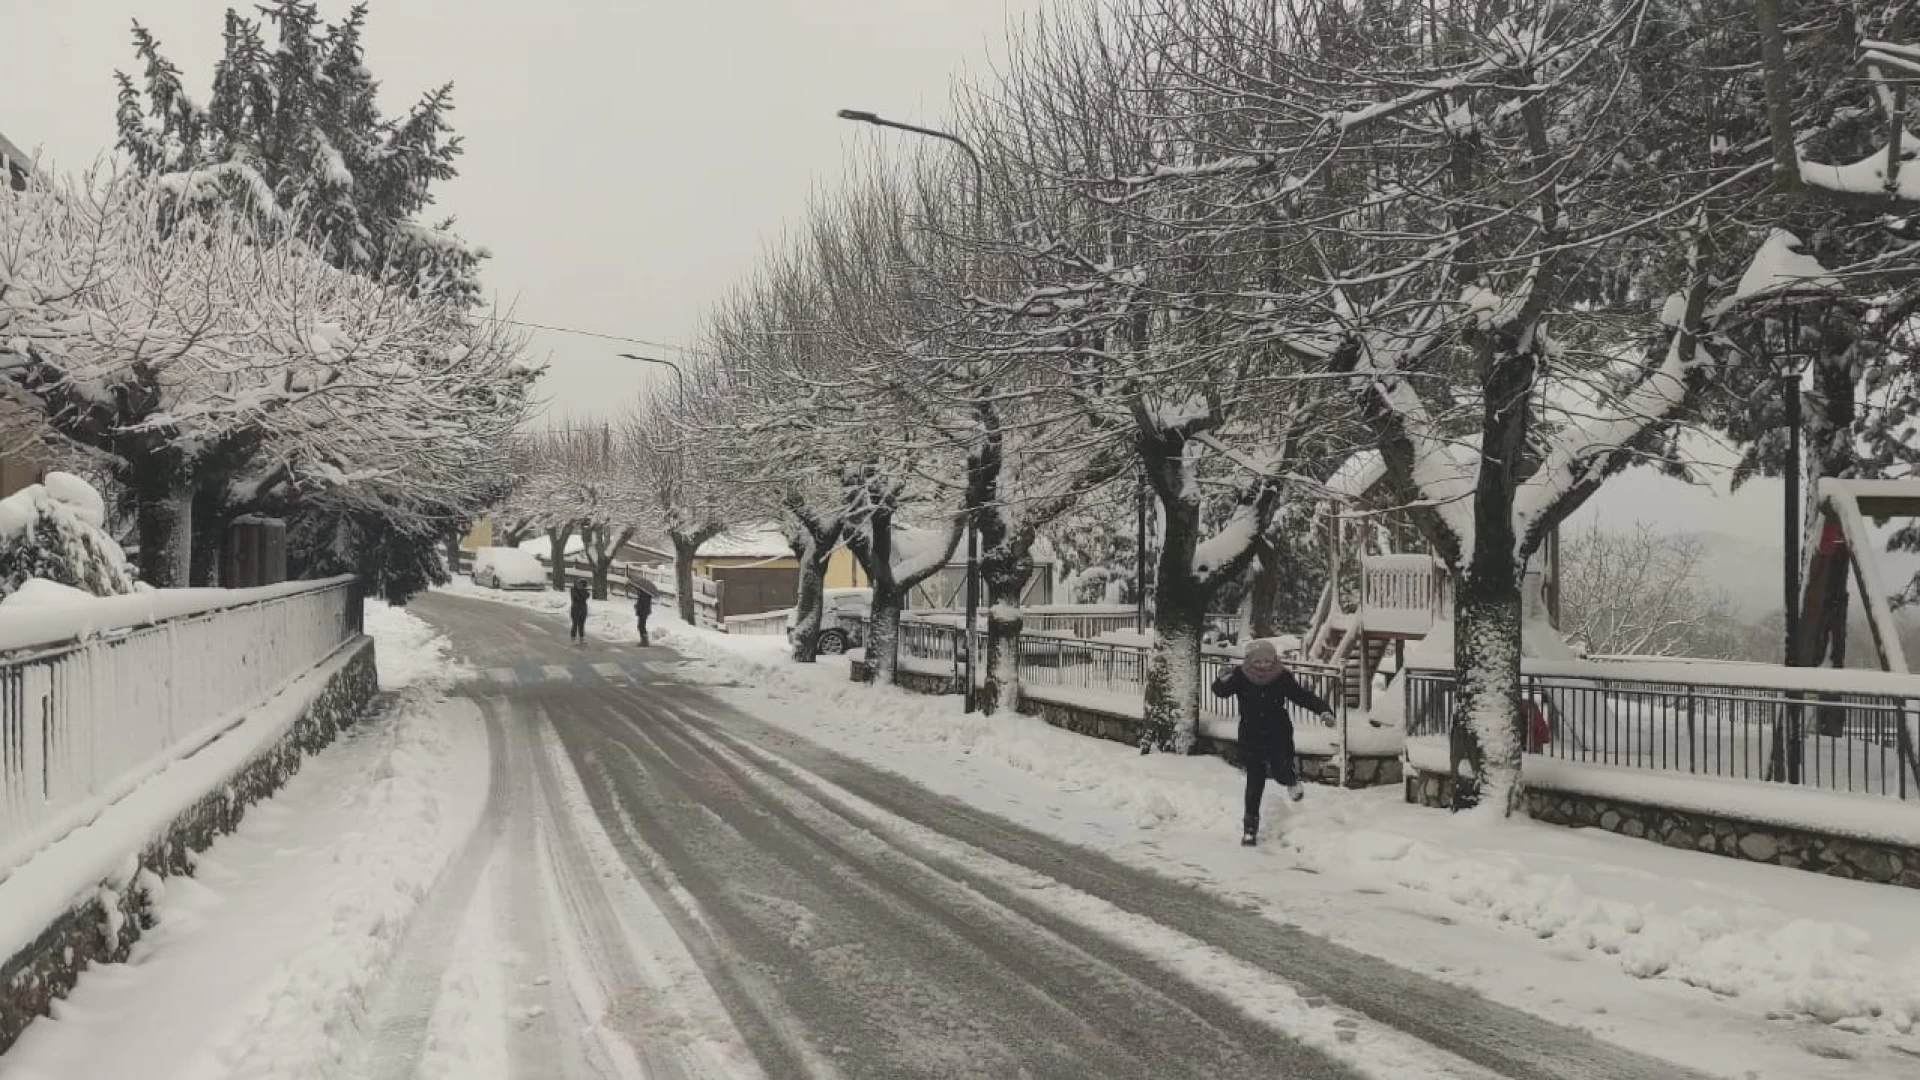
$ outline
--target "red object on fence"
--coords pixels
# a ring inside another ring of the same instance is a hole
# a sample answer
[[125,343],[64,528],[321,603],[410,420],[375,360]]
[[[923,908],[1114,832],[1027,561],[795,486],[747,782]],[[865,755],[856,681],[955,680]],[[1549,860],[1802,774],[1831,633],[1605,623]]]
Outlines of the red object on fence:
[[1538,702],[1530,700],[1522,700],[1523,714],[1527,722],[1529,738],[1528,752],[1541,752],[1551,740],[1551,730],[1546,715]]
[[1839,522],[1836,517],[1828,516],[1825,522],[1818,543],[1818,552],[1823,555],[1831,554],[1845,546],[1844,536]]

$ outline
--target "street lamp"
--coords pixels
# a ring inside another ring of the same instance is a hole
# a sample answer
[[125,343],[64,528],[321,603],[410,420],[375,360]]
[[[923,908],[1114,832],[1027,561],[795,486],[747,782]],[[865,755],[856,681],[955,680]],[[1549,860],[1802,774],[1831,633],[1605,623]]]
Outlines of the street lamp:
[[[978,539],[975,518],[977,507],[970,507],[966,516],[965,625],[963,633],[965,645],[964,667],[963,712],[975,712],[978,703],[975,682],[976,649],[973,640],[979,605]],[[900,130],[949,142],[965,153],[975,173],[973,217],[976,229],[983,226],[985,175],[978,153],[961,137],[947,132],[883,118],[868,110],[840,109],[836,115],[844,120]]]
[[676,363],[666,360],[629,353],[618,353],[619,357],[665,367],[674,373],[682,416],[687,412],[687,401],[684,374]]

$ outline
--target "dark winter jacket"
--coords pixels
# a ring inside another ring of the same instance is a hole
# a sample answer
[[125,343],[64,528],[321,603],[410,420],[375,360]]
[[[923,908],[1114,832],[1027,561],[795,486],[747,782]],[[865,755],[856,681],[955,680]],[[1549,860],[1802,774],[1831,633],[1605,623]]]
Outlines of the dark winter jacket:
[[1242,725],[1263,728],[1292,724],[1285,707],[1288,701],[1308,710],[1314,715],[1331,712],[1330,706],[1321,698],[1305,688],[1290,672],[1284,672],[1265,686],[1255,685],[1238,667],[1212,683],[1212,692],[1218,698],[1237,698]]
[[653,597],[645,591],[640,591],[636,597],[634,608],[636,616],[642,620],[646,620],[650,615],[653,605]]
[[588,611],[588,603],[590,596],[589,590],[583,585],[576,584],[571,591],[571,613],[577,616],[584,616]]

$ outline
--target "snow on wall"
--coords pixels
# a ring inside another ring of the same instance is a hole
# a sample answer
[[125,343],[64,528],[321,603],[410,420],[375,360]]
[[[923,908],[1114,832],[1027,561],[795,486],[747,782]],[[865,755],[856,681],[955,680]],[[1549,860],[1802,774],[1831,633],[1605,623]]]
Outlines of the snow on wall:
[[0,611],[0,626],[20,622],[32,636],[44,635],[46,623],[70,632],[76,612],[83,619],[94,609],[143,605],[142,618],[171,601],[186,611],[219,611],[214,617],[178,619],[159,629],[129,635],[106,647],[88,644],[9,658],[11,691],[0,702],[0,727],[14,730],[30,716],[37,735],[0,757],[0,874],[75,830],[158,771],[217,742],[250,709],[340,650],[354,636],[348,618],[346,578],[318,588],[309,583],[231,592],[271,595],[272,599],[233,610],[219,610],[235,602],[228,590],[188,590],[219,595],[216,604],[181,602],[164,592],[77,601],[74,607]]
[[83,894],[105,882],[127,882],[137,854],[180,815],[278,741],[327,686],[356,656],[345,650],[286,684],[277,694],[254,704],[237,716],[221,718],[219,737],[207,740],[201,751],[169,765],[100,807],[84,823],[41,854],[17,866],[0,881],[0,956],[12,957],[30,945]]
[[199,588],[154,590],[124,596],[100,597],[55,610],[35,609],[29,614],[0,611],[0,653],[39,647],[50,647],[172,619],[198,615],[350,585],[354,580],[350,575],[330,579],[288,582],[250,589]]

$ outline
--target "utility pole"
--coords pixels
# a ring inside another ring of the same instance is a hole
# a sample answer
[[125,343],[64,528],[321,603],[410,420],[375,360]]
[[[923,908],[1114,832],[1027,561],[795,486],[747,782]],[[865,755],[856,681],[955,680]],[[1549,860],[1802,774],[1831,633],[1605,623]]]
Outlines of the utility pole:
[[[974,636],[979,604],[978,538],[976,524],[977,507],[970,507],[966,513],[965,623],[962,636],[964,646],[964,671],[963,710],[970,714],[978,709],[978,692],[975,679],[976,665]],[[904,131],[950,142],[965,153],[974,170],[973,213],[975,228],[983,228],[985,174],[979,155],[963,138],[947,132],[883,118],[870,111],[842,109],[837,114],[841,119]],[[969,493],[972,488],[973,468],[968,469]],[[976,267],[976,279],[980,276]]]

